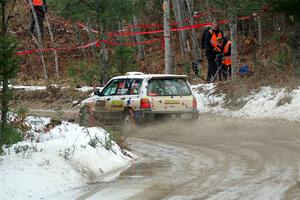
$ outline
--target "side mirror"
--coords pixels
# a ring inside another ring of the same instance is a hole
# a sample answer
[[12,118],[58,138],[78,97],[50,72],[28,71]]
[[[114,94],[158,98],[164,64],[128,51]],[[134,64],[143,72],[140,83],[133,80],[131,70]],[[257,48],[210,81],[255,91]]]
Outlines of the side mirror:
[[99,90],[95,90],[94,93],[94,95],[101,96],[102,96],[102,94]]

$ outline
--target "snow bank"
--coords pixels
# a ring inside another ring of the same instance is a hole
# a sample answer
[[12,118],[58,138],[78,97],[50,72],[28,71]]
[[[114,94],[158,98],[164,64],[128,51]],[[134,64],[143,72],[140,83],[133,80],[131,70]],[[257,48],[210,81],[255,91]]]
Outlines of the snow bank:
[[300,87],[289,92],[286,88],[279,89],[275,89],[270,87],[263,87],[257,92],[253,92],[249,95],[239,100],[245,103],[240,109],[234,111],[227,108],[225,108],[225,94],[215,94],[215,84],[201,84],[197,85],[193,85],[192,88],[194,94],[197,100],[198,106],[199,111],[203,113],[208,112],[219,114],[227,116],[249,118],[262,118],[283,119],[295,121],[300,121]]
[[18,89],[18,90],[33,91],[45,90],[48,88],[45,86],[11,86],[11,88]]
[[120,174],[120,172],[129,166],[131,159],[128,152],[123,152],[115,142],[110,140],[109,135],[104,129],[94,127],[90,128],[85,128],[73,123],[63,122],[61,125],[57,126],[45,134],[38,133],[50,120],[46,118],[37,118],[31,117],[26,120],[32,125],[32,129],[31,133],[34,135],[35,141],[28,141],[20,142],[5,150],[5,155],[0,157],[0,199],[38,199],[64,192],[72,190],[75,188],[81,187],[87,183],[102,181],[110,181]]

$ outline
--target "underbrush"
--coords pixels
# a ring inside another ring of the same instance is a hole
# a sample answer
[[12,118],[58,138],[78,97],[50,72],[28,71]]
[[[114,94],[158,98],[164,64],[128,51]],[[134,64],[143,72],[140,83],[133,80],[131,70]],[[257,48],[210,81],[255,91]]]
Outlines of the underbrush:
[[[241,65],[248,65],[253,73],[249,76],[242,77],[238,75],[236,75],[235,79],[229,82],[223,83],[218,84],[216,88],[216,92],[225,94],[225,99],[227,99],[225,103],[226,106],[231,109],[238,109],[242,107],[247,103],[244,97],[248,96],[251,92],[260,89],[261,87],[265,87],[269,86],[273,88],[286,88],[287,91],[290,91],[294,89],[299,86],[299,81],[295,77],[295,72],[292,65],[291,50],[289,46],[285,42],[270,40],[265,42],[264,48],[257,49],[257,63],[254,67],[254,61],[250,59],[251,55],[244,55],[241,59]],[[288,101],[288,99],[284,99],[282,103]]]
[[109,130],[108,131],[104,139],[104,141],[101,141],[96,135],[92,137],[90,135],[90,140],[88,144],[94,148],[98,147],[99,146],[103,147],[108,150],[112,150],[113,145],[114,141],[121,149],[125,149],[127,148],[127,144],[125,143],[125,139],[119,131]]
[[[0,147],[4,146],[7,147],[11,146],[11,145],[23,140],[21,139],[23,139],[21,131],[14,126],[9,124],[0,127]],[[0,149],[0,154],[4,153],[3,152],[3,150],[1,147]]]
[[[286,66],[286,71],[278,71],[276,70],[271,73],[269,71],[275,69],[271,66],[259,65],[253,75],[248,77],[243,77],[237,76],[236,79],[229,82],[221,82],[217,85],[215,93],[225,94],[225,107],[226,107],[232,110],[237,110],[243,107],[247,102],[244,97],[246,97],[253,92],[258,91],[261,87],[265,87],[269,86],[273,88],[286,88],[287,93],[288,92],[298,87],[299,86],[299,82],[293,78],[293,71],[290,66]],[[290,101],[289,96],[281,101],[278,106]]]
[[24,103],[25,102],[31,102],[35,103],[36,102],[48,104],[53,103],[59,105],[71,103],[75,100],[80,100],[85,98],[88,96],[89,92],[84,92],[78,91],[72,88],[65,89],[53,87],[49,87],[45,90],[29,91],[25,91],[27,92],[16,90],[15,93],[14,98],[13,100],[15,104],[20,102]]
[[15,110],[15,114],[10,113],[9,116],[9,123],[0,126],[0,154],[2,153],[3,149],[2,148],[3,146],[7,148],[16,143],[23,140],[24,139],[29,137],[28,131],[32,128],[26,123],[25,119],[28,115],[28,111],[29,111],[27,108],[22,106]]
[[70,77],[72,84],[73,85],[77,87],[83,84],[84,85],[92,85],[100,79],[100,71],[98,66],[96,65],[98,64],[88,63],[84,61],[82,62],[71,62],[68,68],[67,67],[68,76]]

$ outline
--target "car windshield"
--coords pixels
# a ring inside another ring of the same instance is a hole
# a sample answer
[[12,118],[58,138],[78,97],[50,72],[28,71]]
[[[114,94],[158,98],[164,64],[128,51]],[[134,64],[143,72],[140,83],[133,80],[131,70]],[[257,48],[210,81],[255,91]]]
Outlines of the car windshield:
[[147,92],[148,96],[187,96],[191,95],[191,91],[185,79],[183,78],[157,78],[149,80],[148,85],[148,90]]

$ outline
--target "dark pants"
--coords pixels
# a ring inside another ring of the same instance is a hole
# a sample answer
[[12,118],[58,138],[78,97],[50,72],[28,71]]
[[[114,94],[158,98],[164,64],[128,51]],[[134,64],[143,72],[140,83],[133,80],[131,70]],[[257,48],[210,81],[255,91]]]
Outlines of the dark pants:
[[[43,37],[44,28],[44,26],[43,22],[45,18],[45,12],[44,7],[40,6],[35,6],[34,9],[36,13],[38,21],[39,27],[40,27],[40,31]],[[34,32],[35,28],[35,21],[34,16],[31,10],[31,19],[30,30],[32,34],[36,33]]]
[[206,55],[208,63],[208,68],[207,77],[206,81],[209,82],[211,82],[213,78],[217,71],[217,65],[215,60],[216,58],[216,53],[212,52],[206,52]]
[[222,74],[224,80],[227,80],[228,77],[231,77],[231,65],[226,66],[224,63],[222,66],[222,73],[220,73],[219,76],[219,80],[223,79],[221,78],[221,74]]

